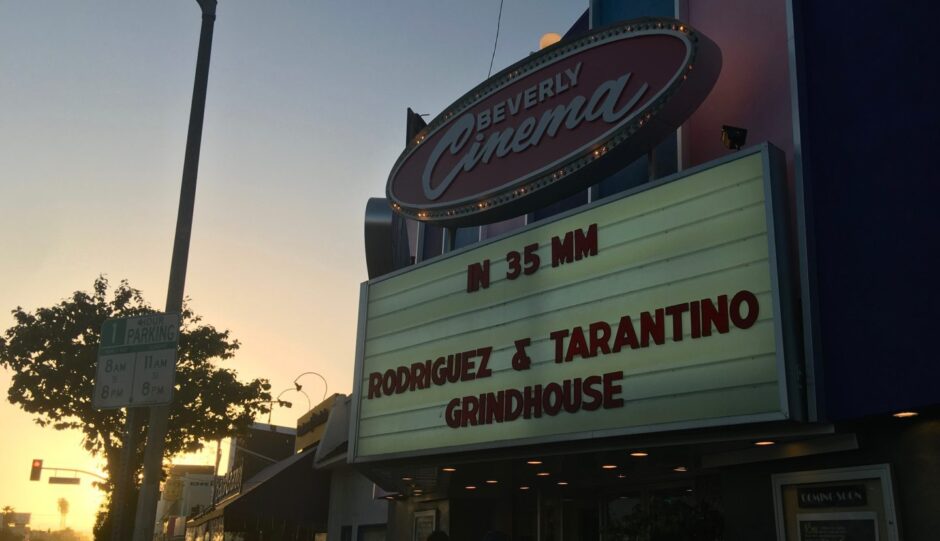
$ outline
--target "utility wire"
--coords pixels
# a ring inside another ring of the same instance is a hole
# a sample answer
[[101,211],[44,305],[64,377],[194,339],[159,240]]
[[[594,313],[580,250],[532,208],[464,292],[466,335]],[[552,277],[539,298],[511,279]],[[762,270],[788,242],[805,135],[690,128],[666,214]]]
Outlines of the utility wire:
[[501,16],[503,5],[503,0],[500,0],[499,10],[497,23],[496,36],[494,41],[494,45],[488,72],[487,78],[489,78],[492,72],[493,64],[497,47],[501,21]]

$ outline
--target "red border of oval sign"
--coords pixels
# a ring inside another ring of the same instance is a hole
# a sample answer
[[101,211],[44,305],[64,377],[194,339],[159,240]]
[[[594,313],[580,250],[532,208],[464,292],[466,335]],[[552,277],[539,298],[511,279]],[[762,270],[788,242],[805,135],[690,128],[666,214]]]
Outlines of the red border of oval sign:
[[680,126],[704,100],[716,82],[721,66],[721,52],[712,41],[679,20],[645,17],[598,30],[574,40],[564,41],[535,53],[481,83],[437,116],[405,149],[391,171],[386,190],[392,208],[406,217],[447,226],[462,226],[489,223],[528,212],[588,187],[642,156]]

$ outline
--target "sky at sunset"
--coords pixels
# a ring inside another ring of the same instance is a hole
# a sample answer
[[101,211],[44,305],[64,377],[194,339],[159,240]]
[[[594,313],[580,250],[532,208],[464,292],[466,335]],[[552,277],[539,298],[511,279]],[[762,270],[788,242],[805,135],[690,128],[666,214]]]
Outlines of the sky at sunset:
[[[373,2],[220,0],[216,25],[186,293],[206,322],[230,330],[243,346],[231,364],[243,377],[270,377],[275,394],[290,387],[296,375],[312,369],[327,377],[330,392],[351,392],[359,284],[366,278],[362,225],[366,199],[383,195],[387,174],[403,146],[406,107],[434,115],[487,76],[500,0],[377,0]],[[13,325],[9,311],[19,305],[29,310],[53,304],[77,289],[89,290],[97,274],[131,281],[156,308],[164,306],[200,23],[198,6],[191,0],[145,1],[0,0],[0,331]],[[33,514],[33,528],[58,528],[57,498],[64,497],[71,503],[68,525],[90,531],[101,496],[84,477],[79,488],[27,481],[31,458],[44,458],[46,465],[96,470],[99,462],[81,451],[79,434],[38,428],[29,416],[4,400],[1,405],[0,503]],[[564,32],[586,7],[586,1],[506,0],[494,72],[534,51],[543,32]],[[283,397],[303,406],[274,411],[274,422],[292,426],[305,407],[305,400],[292,392]],[[318,378],[307,376],[302,380],[315,404],[325,392]],[[183,460],[211,463],[213,452]],[[0,385],[6,390],[11,374],[0,369]]]

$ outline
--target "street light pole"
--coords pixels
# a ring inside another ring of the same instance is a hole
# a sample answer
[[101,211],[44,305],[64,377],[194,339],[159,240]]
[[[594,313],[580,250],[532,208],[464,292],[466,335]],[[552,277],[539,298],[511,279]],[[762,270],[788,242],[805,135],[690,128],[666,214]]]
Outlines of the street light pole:
[[132,516],[127,501],[135,486],[135,480],[137,449],[140,438],[138,433],[145,414],[143,408],[128,407],[126,411],[125,427],[119,464],[112,483],[112,490],[111,501],[108,508],[111,521],[111,541],[123,541],[132,530]]
[[[202,19],[189,126],[184,160],[181,191],[165,313],[182,313],[185,281],[191,235],[197,177],[207,90],[208,76],[213,31],[216,14],[217,0],[196,0],[201,9]],[[152,541],[162,468],[163,456],[170,406],[150,407],[150,416],[144,460],[144,474],[137,505],[133,541]]]

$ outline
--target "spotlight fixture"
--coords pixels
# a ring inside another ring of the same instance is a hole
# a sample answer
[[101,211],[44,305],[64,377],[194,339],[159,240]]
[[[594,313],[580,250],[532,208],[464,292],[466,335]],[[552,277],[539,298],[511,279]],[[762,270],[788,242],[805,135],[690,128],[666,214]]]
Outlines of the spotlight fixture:
[[529,465],[541,465],[543,462],[540,460],[534,459],[532,459],[525,462]]
[[650,454],[649,453],[642,451],[636,451],[630,453],[630,456],[639,458],[642,457],[646,457]]
[[738,150],[742,148],[746,142],[747,134],[747,129],[743,128],[726,125],[723,125],[721,131],[721,137],[722,143],[728,150]]
[[477,487],[473,485],[472,485],[465,486],[465,489],[468,490],[476,490],[477,488]]
[[678,472],[686,472],[688,471],[686,467],[684,466],[678,466],[674,468],[673,471]]
[[536,475],[540,477],[546,477],[550,476],[550,473],[548,472],[538,472]]
[[452,467],[444,467],[440,469],[444,472],[451,473],[452,473],[456,471],[456,468]]
[[524,485],[519,487],[519,490],[523,490],[523,491],[531,489],[529,488],[531,487],[527,486]]
[[893,417],[898,418],[909,418],[917,416],[918,414],[917,412],[909,411],[901,411],[903,412],[898,412],[893,414]]
[[763,440],[754,442],[755,447],[756,446],[770,446],[775,444],[776,442],[769,440]]
[[413,477],[407,476],[403,476],[402,478],[401,476],[401,480],[407,482],[413,481]]
[[568,482],[566,481],[558,481],[557,484],[559,486],[567,486],[568,484]]
[[604,464],[603,466],[602,464],[602,469],[607,470],[612,470],[617,469],[618,466],[614,464]]
[[493,485],[498,484],[498,480],[492,479],[490,479],[485,481],[487,485],[488,484]]
[[626,477],[626,475],[624,474],[618,474],[617,477],[619,479],[625,479]]

